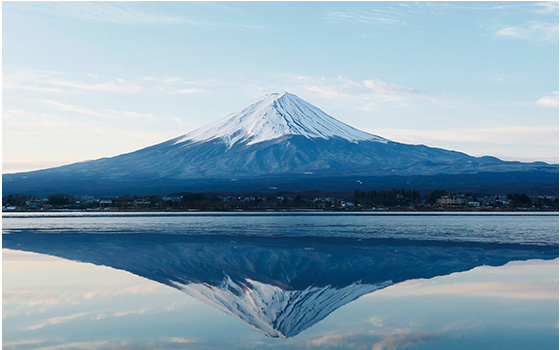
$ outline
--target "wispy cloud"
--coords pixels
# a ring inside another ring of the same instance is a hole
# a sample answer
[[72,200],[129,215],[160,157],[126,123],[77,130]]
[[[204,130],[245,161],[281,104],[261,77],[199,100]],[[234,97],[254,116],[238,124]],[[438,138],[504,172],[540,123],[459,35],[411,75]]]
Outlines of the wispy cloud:
[[[78,342],[64,342],[64,340],[56,340],[44,341],[37,345],[43,345],[41,346],[35,346],[35,350],[111,350],[134,349],[142,350],[165,349],[185,349],[185,345],[200,343],[201,341],[196,339],[180,338],[165,338],[155,339],[149,342],[144,342],[140,341],[134,342],[119,340],[80,341]],[[21,342],[23,346],[26,343]],[[45,345],[49,343],[54,345]],[[17,345],[17,343],[12,344]]]
[[121,343],[117,345],[112,344],[108,341],[83,341],[81,342],[71,342],[37,348],[37,350],[87,350],[110,349],[121,349],[126,348],[127,343]]
[[325,19],[331,22],[353,22],[369,24],[386,25],[402,25],[407,24],[403,18],[403,13],[398,11],[392,10],[371,9],[359,11],[354,10],[336,11],[330,11],[325,15]]
[[[109,318],[120,318],[135,315],[143,315],[148,312],[152,312],[155,310],[143,309],[137,310],[113,311],[104,310],[100,310],[77,313],[67,315],[51,317],[29,326],[23,328],[23,330],[30,331],[34,331],[45,327],[50,326],[71,322],[82,319],[95,320],[99,320]],[[175,341],[176,343],[180,341]]]
[[209,87],[224,85],[224,82],[213,80],[194,81],[183,77],[141,77],[133,79],[128,79],[120,77],[103,77],[89,73],[79,75],[53,71],[30,69],[16,69],[4,71],[3,86],[4,91],[21,90],[50,94],[59,94],[74,95],[84,93],[130,94],[151,93],[158,92],[172,94],[194,94],[206,92]]
[[399,128],[397,129],[389,129],[385,128],[377,129],[374,131],[391,139],[403,142],[412,143],[421,143],[436,144],[440,141],[467,142],[491,142],[491,141],[503,143],[535,142],[537,141],[558,143],[558,128],[531,126],[512,126],[472,128],[468,129],[463,128],[459,129],[442,129],[438,130],[432,129],[428,130]]
[[4,303],[19,303],[31,307],[35,307],[41,305],[50,305],[65,302],[71,302],[75,300],[75,296],[68,292],[62,293],[58,293],[55,291],[44,290],[38,293],[36,290],[7,290],[3,292],[3,299]]
[[90,115],[96,116],[100,116],[102,115],[98,112],[85,108],[69,104],[68,104],[53,100],[45,100],[44,103],[61,109],[62,110],[69,112]]
[[192,24],[199,24],[200,22],[189,19],[184,16],[179,16],[175,14],[163,14],[148,8],[149,4],[144,4],[132,6],[126,2],[98,2],[40,2],[11,4],[10,9],[20,10],[53,16],[71,18],[88,22],[99,22],[123,24],[158,24],[156,23],[171,24],[185,23]]
[[[127,138],[129,146],[125,149],[128,149],[132,144],[136,147],[150,143],[160,142],[167,139],[178,136],[176,130],[148,130],[140,128],[127,128],[120,126],[101,126],[94,122],[88,121],[72,121],[58,120],[53,115],[52,119],[39,120],[35,123],[31,124],[26,122],[12,122],[8,125],[4,122],[3,131],[10,134],[11,137],[25,136],[26,137],[50,137],[62,135],[79,135],[83,138],[91,137],[92,133],[106,136],[106,141],[112,139]],[[9,157],[4,157],[2,161],[7,161]],[[120,144],[116,141],[115,144]]]
[[86,300],[91,300],[98,297],[101,298],[105,298],[124,295],[133,295],[140,294],[144,293],[151,294],[155,292],[162,294],[169,293],[169,288],[163,288],[159,285],[155,284],[140,284],[138,285],[130,286],[125,288],[114,290],[113,288],[109,288],[101,290],[92,291],[84,294],[83,299]]
[[[468,273],[482,277],[475,280],[462,280],[462,278],[450,278],[446,276],[425,280],[420,279],[406,281],[378,292],[375,296],[364,296],[369,297],[398,298],[416,296],[455,296],[459,298],[497,298],[503,300],[558,300],[558,278],[552,276],[558,276],[558,259],[544,261],[534,260],[527,262],[511,262],[501,267],[480,266]],[[539,279],[543,273],[550,277]]]
[[388,292],[394,292],[390,297],[401,297],[405,295],[409,296],[432,295],[449,295],[466,296],[487,297],[505,299],[544,300],[553,300],[558,298],[558,281],[543,282],[536,286],[531,282],[465,282],[446,285],[434,285],[429,283],[421,284],[412,281],[403,283],[401,287],[406,286],[405,290],[400,288],[400,292],[394,290]]
[[349,334],[328,334],[323,336],[319,338],[313,339],[309,341],[310,345],[320,347],[328,345],[333,346],[338,346],[343,344],[347,339],[355,336],[355,334],[347,333]]
[[172,338],[167,338],[166,340],[172,343],[185,344],[189,344],[198,343],[201,341],[197,339],[186,338],[178,337],[170,337]]
[[[406,105],[414,99],[426,101],[436,104],[448,106],[461,106],[461,102],[443,94],[435,95],[417,89],[383,81],[377,78],[356,81],[342,77],[329,78],[313,76],[280,75],[275,77],[277,86],[256,81],[249,82],[242,84],[230,81],[211,79],[195,80],[183,77],[172,76],[164,77],[143,77],[132,79],[126,79],[118,77],[101,77],[93,74],[71,75],[59,72],[36,70],[20,70],[5,73],[3,87],[8,92],[15,89],[33,91],[50,96],[54,94],[63,95],[71,95],[92,93],[125,94],[159,93],[170,94],[198,94],[223,90],[268,91],[272,88],[276,88],[280,91],[290,87],[292,91],[307,91],[327,98],[338,97],[350,97],[362,99],[361,105],[364,110],[376,110],[382,104],[401,105]],[[60,104],[59,107],[65,110],[84,114],[97,115],[103,114],[107,116],[123,114],[123,111],[94,111],[84,109],[78,106],[64,105]],[[52,105],[56,104],[53,99],[49,99]]]
[[47,326],[55,325],[69,322],[78,319],[83,318],[92,314],[92,312],[84,312],[78,313],[68,315],[53,317],[49,318],[44,321],[28,327],[24,328],[24,330],[35,330],[43,328]]
[[536,101],[536,104],[541,106],[548,107],[559,108],[559,92],[557,91],[552,93],[548,94]]
[[100,117],[120,118],[128,120],[141,119],[156,119],[156,115],[149,113],[142,113],[131,111],[126,111],[110,109],[103,109],[97,110],[79,106],[61,102],[56,100],[44,100],[43,103],[57,108],[64,111],[69,112]]
[[123,317],[131,315],[143,315],[146,311],[145,309],[141,309],[139,310],[120,311],[119,311],[112,314],[113,317]]
[[356,103],[364,110],[369,111],[375,110],[384,105],[397,106],[403,106],[419,100],[430,102],[430,103],[452,107],[461,106],[461,102],[444,95],[433,95],[417,89],[403,86],[395,83],[388,83],[379,79],[371,79],[360,81],[354,81],[343,77],[331,78],[304,76],[294,76],[291,83],[296,86],[296,89],[308,91],[326,98],[337,98],[341,97],[357,99]]
[[3,90],[8,91],[14,89],[50,93],[67,93],[74,94],[82,92],[128,93],[136,93],[141,92],[144,88],[140,82],[136,81],[130,81],[119,77],[109,78],[103,78],[90,74],[85,74],[81,77],[60,72],[30,69],[24,70],[20,70],[4,72],[3,83]]
[[435,339],[440,336],[441,332],[434,332],[427,331],[418,333],[414,333],[409,330],[398,330],[387,336],[381,341],[376,343],[372,346],[372,350],[393,350],[410,346],[419,343],[423,343],[431,341]]
[[175,90],[175,93],[180,94],[186,94],[199,93],[204,92],[204,89],[196,88],[189,88],[185,89],[179,89]]
[[499,37],[517,39],[536,41],[557,41],[558,39],[559,28],[558,23],[553,23],[537,21],[533,21],[522,24],[503,27],[497,30],[495,34]]
[[[468,128],[444,129],[436,130],[404,128],[378,128],[372,129],[364,128],[364,131],[380,135],[394,141],[413,144],[422,144],[434,147],[459,150],[473,156],[479,156],[492,155],[504,160],[512,160],[533,162],[537,160],[557,164],[559,155],[553,151],[558,149],[558,127],[532,126],[515,126]],[[502,146],[493,152],[489,152],[486,145],[495,143]],[[515,148],[518,144],[532,145],[521,150]]]
[[35,348],[43,343],[44,343],[44,341],[39,339],[36,339],[32,340],[27,340],[8,342],[4,342],[2,345],[2,349],[15,349],[25,347],[35,347]]
[[375,330],[368,333],[354,333],[350,332],[344,333],[334,333],[328,334],[319,338],[309,340],[307,343],[309,347],[315,347],[326,348],[330,347],[339,348],[350,348],[380,350],[392,350],[404,348],[415,344],[428,342],[433,340],[440,336],[445,331],[413,331],[407,328],[402,329],[395,329],[389,332],[379,331]]
[[533,4],[533,8],[532,12],[534,13],[546,15],[551,14],[557,14],[559,10],[559,2],[557,1],[547,1],[543,2],[538,2]]
[[[163,6],[157,2],[102,1],[58,2],[13,2],[5,6],[5,11],[20,11],[42,16],[51,16],[91,23],[105,23],[121,25],[155,25],[159,24],[170,25],[183,25],[214,28],[226,28],[232,30],[260,30],[265,27],[256,19],[248,23],[231,21],[215,20],[202,20],[201,16],[197,16],[192,7],[186,7],[184,3],[178,2],[172,5]],[[207,7],[198,11],[208,11]]]
[[[147,113],[135,111],[119,110],[108,108],[91,108],[67,103],[56,100],[39,100],[45,112],[49,107],[48,114],[44,112],[40,114],[17,110],[16,114],[10,110],[4,112],[4,117],[10,120],[4,124],[5,129],[11,133],[22,133],[30,135],[43,135],[69,132],[77,134],[86,135],[93,133],[117,137],[127,136],[131,138],[150,142],[154,142],[177,136],[176,129],[156,128],[160,124],[173,125],[187,129],[196,127],[196,123],[183,120],[176,116],[171,115]],[[25,116],[36,121],[31,126],[29,122],[17,122],[17,116]],[[80,120],[79,115],[87,116]],[[123,122],[127,123],[124,129]],[[131,127],[129,123],[136,124]]]

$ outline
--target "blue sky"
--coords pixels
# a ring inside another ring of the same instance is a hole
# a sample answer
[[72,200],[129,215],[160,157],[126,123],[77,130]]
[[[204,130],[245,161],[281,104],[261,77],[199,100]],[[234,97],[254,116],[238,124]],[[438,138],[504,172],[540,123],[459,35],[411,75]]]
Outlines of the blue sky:
[[492,155],[509,160],[558,162],[558,93],[559,87],[558,2],[143,2],[2,2],[3,97],[3,173],[25,171],[125,153],[175,137],[234,112],[269,92],[289,91],[314,104],[332,116],[355,127],[392,140],[457,150],[476,156]]

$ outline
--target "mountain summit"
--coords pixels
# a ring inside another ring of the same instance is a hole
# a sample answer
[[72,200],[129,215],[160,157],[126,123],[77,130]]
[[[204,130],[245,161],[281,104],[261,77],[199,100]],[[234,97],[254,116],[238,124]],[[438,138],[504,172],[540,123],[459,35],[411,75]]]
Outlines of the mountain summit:
[[268,94],[247,107],[224,118],[179,137],[127,154],[26,173],[3,174],[3,194],[25,193],[44,195],[58,192],[109,196],[125,194],[145,194],[181,192],[267,191],[271,189],[282,191],[324,190],[333,191],[345,191],[357,189],[376,189],[402,187],[430,190],[444,188],[457,191],[523,192],[548,194],[558,192],[558,165],[551,165],[541,162],[527,163],[503,161],[493,157],[473,157],[463,153],[419,145],[410,145],[391,141],[356,129],[330,116],[311,104],[290,93],[285,92]]
[[266,95],[247,107],[224,118],[193,131],[178,139],[176,144],[189,141],[196,142],[203,142],[220,139],[230,148],[237,143],[244,143],[249,145],[271,140],[284,136],[291,135],[303,136],[309,139],[316,138],[326,139],[331,138],[338,138],[353,142],[371,140],[369,141],[388,142],[379,136],[372,135],[354,128],[330,116],[318,108],[294,95],[287,92],[273,93]]

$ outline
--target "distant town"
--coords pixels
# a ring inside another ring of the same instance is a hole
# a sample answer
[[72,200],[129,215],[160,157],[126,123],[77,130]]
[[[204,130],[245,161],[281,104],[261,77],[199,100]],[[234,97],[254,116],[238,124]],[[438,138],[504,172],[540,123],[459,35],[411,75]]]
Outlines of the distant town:
[[402,189],[371,191],[356,190],[352,192],[333,192],[311,191],[295,193],[177,193],[166,195],[104,197],[80,196],[59,193],[50,195],[44,198],[24,194],[6,195],[2,197],[2,211],[50,211],[71,210],[94,211],[444,211],[559,211],[559,195],[541,196],[530,196],[526,194],[513,193],[505,195],[486,195],[478,197],[470,193],[450,193],[445,190],[437,190],[423,194],[416,190]]

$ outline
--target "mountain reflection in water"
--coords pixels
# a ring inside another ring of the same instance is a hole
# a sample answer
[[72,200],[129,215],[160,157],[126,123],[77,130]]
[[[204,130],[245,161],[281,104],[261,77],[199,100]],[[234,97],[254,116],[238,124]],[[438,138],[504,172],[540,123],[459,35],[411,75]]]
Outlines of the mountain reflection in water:
[[292,337],[320,321],[338,308],[366,294],[406,280],[439,276],[468,270],[481,265],[500,266],[514,260],[551,259],[558,257],[558,245],[544,246],[509,244],[471,243],[385,239],[294,238],[171,235],[157,234],[53,234],[23,232],[3,235],[3,248],[47,254],[80,262],[86,262],[127,271],[178,289],[241,320],[266,335],[272,337]]

